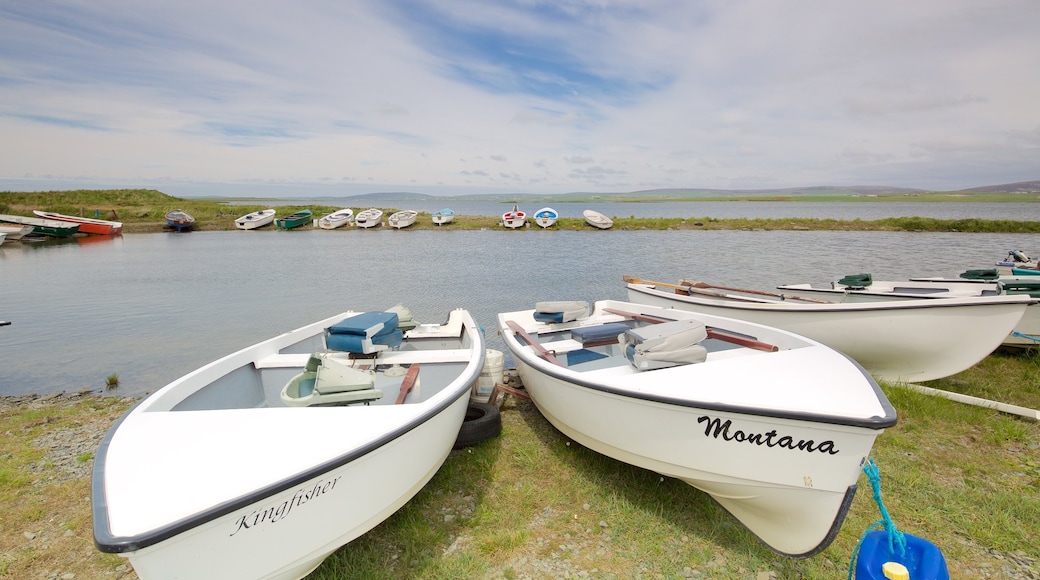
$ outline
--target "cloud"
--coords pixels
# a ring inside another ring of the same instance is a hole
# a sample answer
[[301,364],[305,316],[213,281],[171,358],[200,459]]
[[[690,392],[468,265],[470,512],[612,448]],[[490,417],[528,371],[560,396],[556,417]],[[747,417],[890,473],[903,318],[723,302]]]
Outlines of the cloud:
[[[847,4],[811,0],[794,5],[757,0],[711,3],[674,0],[517,0],[437,2],[430,0],[309,0],[259,9],[244,0],[127,5],[111,0],[78,3],[42,1],[0,4],[0,178],[34,174],[128,180],[315,181],[342,174],[356,193],[405,185],[414,190],[456,185],[481,189],[545,192],[636,187],[753,187],[856,183],[958,188],[987,182],[1035,179],[1040,136],[1040,111],[1033,102],[1040,89],[1040,42],[1032,27],[1040,18],[1040,5],[1032,0],[1008,0],[992,6],[965,0]],[[495,169],[474,168],[468,160],[492,161]]]

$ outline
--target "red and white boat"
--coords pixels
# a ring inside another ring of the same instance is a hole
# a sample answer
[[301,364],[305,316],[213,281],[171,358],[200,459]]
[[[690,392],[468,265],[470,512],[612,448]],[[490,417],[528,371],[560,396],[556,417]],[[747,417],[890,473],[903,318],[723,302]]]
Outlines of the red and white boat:
[[34,214],[41,218],[72,223],[80,224],[79,232],[92,234],[105,235],[110,235],[121,234],[123,227],[122,222],[113,221],[82,217],[65,215],[57,213],[37,210],[33,210]]
[[514,229],[523,227],[526,219],[526,214],[518,208],[518,204],[514,204],[514,208],[510,211],[506,212],[502,215],[502,225],[508,228]]

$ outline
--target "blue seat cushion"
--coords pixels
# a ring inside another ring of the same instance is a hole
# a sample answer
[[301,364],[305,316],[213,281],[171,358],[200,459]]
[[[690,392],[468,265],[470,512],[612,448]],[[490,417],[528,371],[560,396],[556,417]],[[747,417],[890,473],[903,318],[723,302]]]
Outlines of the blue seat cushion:
[[584,345],[591,343],[600,343],[608,341],[617,342],[618,336],[626,332],[630,327],[623,323],[608,323],[595,326],[580,327],[571,329],[571,337]]
[[372,311],[355,315],[345,319],[329,327],[328,332],[332,335],[357,335],[371,338],[378,335],[395,331],[398,324],[398,315],[394,312]]
[[330,334],[326,339],[326,345],[329,349],[341,351],[361,353],[367,353],[370,349],[366,349],[366,341],[372,345],[380,345],[392,348],[397,346],[403,341],[403,332],[397,329],[368,338],[363,335],[351,334]]

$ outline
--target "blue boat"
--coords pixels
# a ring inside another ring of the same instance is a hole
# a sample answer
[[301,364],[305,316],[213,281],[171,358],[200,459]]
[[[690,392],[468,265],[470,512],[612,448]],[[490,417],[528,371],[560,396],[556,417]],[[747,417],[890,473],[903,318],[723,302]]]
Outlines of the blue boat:
[[167,223],[167,227],[174,229],[179,232],[190,231],[194,228],[195,218],[182,210],[177,209],[167,212],[165,216]]

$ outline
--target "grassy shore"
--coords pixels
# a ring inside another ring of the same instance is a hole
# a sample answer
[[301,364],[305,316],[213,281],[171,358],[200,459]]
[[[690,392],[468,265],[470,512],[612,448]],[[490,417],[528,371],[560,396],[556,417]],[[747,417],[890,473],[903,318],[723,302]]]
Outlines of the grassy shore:
[[[589,578],[845,579],[850,558],[862,533],[880,517],[865,476],[842,530],[827,551],[806,560],[786,559],[769,550],[704,494],[683,483],[606,458],[569,440],[549,425],[530,402],[510,397],[502,407],[503,434],[474,448],[452,452],[442,469],[420,493],[387,521],[334,554],[311,576],[312,580],[351,578]],[[899,413],[899,424],[879,436],[872,453],[881,469],[883,501],[901,530],[929,539],[944,551],[953,578],[1040,579],[1040,425],[1026,419],[919,393],[890,384],[883,387]],[[91,462],[101,436],[133,402],[115,397],[70,395],[41,398],[0,398],[0,416],[6,432],[0,449],[0,578],[135,578],[124,559],[96,551],[92,543],[89,495]],[[926,385],[1026,407],[1040,408],[1040,351],[999,351],[965,372]]]
[[[196,198],[177,198],[152,190],[78,190],[46,192],[0,192],[0,212],[28,216],[36,209],[71,215],[78,215],[123,221],[126,234],[163,231],[166,212],[175,209],[185,210],[196,219],[196,228],[202,230],[232,230],[237,217],[267,207],[262,203],[241,205]],[[845,231],[910,231],[1000,233],[1040,233],[1040,220],[993,220],[965,219],[945,220],[918,217],[892,218],[877,220],[852,220],[797,218],[759,219],[722,219],[709,216],[678,216],[670,218],[639,218],[632,216],[612,216],[615,230],[822,230]],[[407,229],[440,229],[453,230],[499,228],[499,217],[458,215],[451,224],[440,226],[433,224],[429,214],[421,211],[416,223]],[[336,211],[340,207],[313,205],[278,206],[278,213],[283,216],[307,208],[317,217]],[[568,230],[594,230],[580,218],[561,218],[553,228]],[[382,207],[385,216],[404,208]],[[356,231],[352,228],[340,228],[337,232]]]

